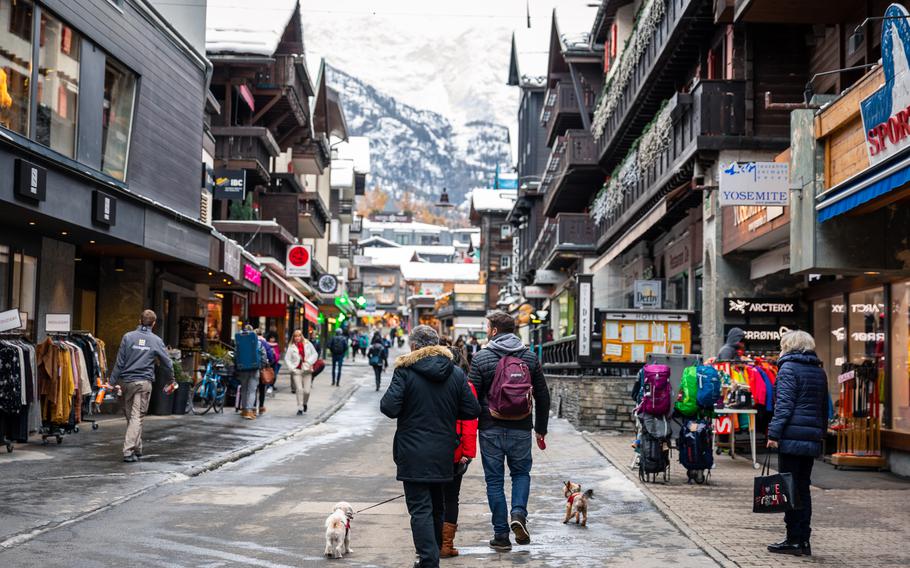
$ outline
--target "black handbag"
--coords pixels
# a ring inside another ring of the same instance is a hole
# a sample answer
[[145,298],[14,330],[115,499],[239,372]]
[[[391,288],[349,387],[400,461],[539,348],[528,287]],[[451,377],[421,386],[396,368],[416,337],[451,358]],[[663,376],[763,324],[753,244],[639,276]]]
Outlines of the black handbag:
[[761,476],[754,478],[753,499],[753,513],[784,513],[788,511],[800,509],[801,505],[792,474],[788,473],[780,473],[769,475],[771,454],[767,453],[763,466]]

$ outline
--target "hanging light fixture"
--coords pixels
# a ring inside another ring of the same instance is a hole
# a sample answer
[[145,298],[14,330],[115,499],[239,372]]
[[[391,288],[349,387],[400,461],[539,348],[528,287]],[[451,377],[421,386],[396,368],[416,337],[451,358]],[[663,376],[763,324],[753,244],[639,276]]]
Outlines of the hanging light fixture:
[[439,201],[435,205],[442,208],[449,208],[454,206],[450,201],[449,196],[447,192],[447,188],[444,187],[439,199]]
[[115,272],[124,272],[125,270],[125,263],[123,258],[121,257],[116,257],[114,261],[114,268]]

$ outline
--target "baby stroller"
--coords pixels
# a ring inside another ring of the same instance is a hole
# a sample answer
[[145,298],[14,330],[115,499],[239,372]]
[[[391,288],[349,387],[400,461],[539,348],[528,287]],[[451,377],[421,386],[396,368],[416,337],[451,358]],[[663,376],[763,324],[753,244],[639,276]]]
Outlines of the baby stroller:
[[659,417],[647,414],[638,414],[639,433],[637,446],[639,477],[642,482],[657,482],[659,476],[662,476],[664,482],[668,482],[670,473],[670,428],[669,423],[665,417]]

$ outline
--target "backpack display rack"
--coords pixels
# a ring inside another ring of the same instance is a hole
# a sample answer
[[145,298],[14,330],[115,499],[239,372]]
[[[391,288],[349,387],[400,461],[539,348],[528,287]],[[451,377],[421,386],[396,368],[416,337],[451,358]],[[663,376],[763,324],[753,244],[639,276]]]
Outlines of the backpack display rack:
[[847,363],[843,365],[841,374],[838,378],[840,389],[840,400],[838,405],[839,421],[833,428],[837,433],[837,451],[831,456],[831,462],[836,468],[847,467],[854,467],[882,469],[886,464],[882,451],[881,436],[880,390],[883,379],[882,371],[871,360],[858,365]]

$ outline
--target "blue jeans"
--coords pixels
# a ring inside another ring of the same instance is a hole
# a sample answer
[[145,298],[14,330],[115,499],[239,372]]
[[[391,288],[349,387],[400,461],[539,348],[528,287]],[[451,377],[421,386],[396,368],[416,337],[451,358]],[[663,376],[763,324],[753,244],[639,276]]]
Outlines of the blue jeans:
[[495,536],[509,535],[508,507],[504,491],[505,465],[507,462],[512,482],[511,513],[527,516],[527,506],[530,489],[530,473],[532,465],[531,443],[532,431],[493,427],[479,431],[480,449],[487,491],[488,502],[492,516],[492,522]]
[[336,357],[332,356],[332,385],[340,384],[341,375],[343,362],[344,357]]

